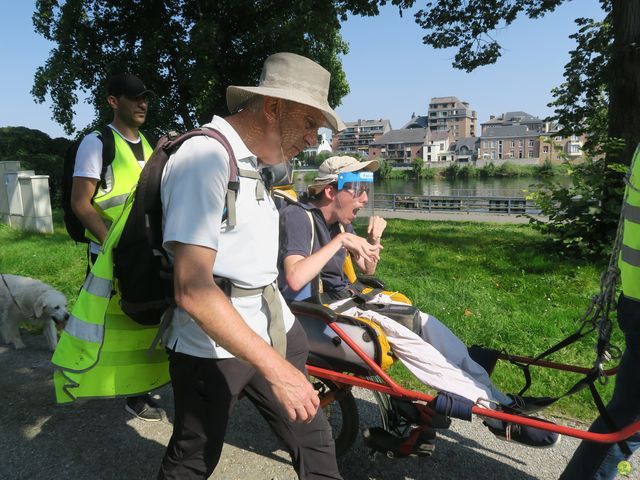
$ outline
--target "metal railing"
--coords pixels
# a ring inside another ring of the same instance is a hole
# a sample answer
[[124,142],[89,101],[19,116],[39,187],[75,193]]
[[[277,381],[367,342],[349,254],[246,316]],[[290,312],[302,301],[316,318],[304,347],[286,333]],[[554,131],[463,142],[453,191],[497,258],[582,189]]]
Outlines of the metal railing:
[[537,215],[541,213],[540,209],[533,201],[516,197],[489,197],[467,196],[429,196],[400,193],[396,194],[385,194],[375,193],[374,208],[382,210],[407,211],[416,210],[432,212],[484,213],[513,215],[524,214]]

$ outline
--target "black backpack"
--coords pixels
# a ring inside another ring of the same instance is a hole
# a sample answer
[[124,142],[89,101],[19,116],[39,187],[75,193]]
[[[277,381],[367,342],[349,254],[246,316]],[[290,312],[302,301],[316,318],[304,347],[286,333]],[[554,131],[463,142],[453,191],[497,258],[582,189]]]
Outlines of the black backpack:
[[226,218],[230,226],[235,225],[235,199],[239,189],[238,168],[232,148],[225,137],[219,131],[209,128],[200,128],[179,135],[173,131],[159,139],[153,153],[143,169],[136,189],[132,207],[117,245],[113,249],[114,276],[117,281],[122,311],[135,321],[145,325],[159,325],[163,312],[174,303],[173,268],[167,253],[162,246],[163,242],[162,227],[162,205],[160,191],[163,170],[169,158],[186,140],[195,136],[207,136],[216,140],[223,145],[228,154],[230,174],[229,178],[225,214],[221,222]]
[[111,128],[107,124],[98,131],[94,130],[87,132],[74,142],[71,145],[67,150],[64,158],[62,184],[62,197],[61,201],[63,212],[64,224],[69,235],[74,241],[82,243],[88,243],[89,241],[85,236],[85,228],[73,211],[71,207],[71,195],[77,151],[80,144],[86,135],[96,132],[103,145],[102,150],[102,168],[99,182],[96,188],[96,192],[101,186],[106,189],[105,178],[107,169],[113,161],[115,157],[115,144]]

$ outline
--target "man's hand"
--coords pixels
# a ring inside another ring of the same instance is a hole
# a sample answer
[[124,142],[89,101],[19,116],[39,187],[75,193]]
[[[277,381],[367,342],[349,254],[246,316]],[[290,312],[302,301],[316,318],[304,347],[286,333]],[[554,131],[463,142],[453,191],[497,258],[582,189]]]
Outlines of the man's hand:
[[380,258],[380,250],[384,248],[379,243],[375,245],[372,244],[367,240],[351,233],[342,233],[342,244],[356,260],[361,258],[365,261],[370,262],[378,262]]
[[315,417],[320,403],[318,393],[304,375],[289,363],[285,361],[282,366],[265,376],[271,387],[276,398],[285,411],[290,421],[308,423]]
[[375,245],[379,243],[382,235],[387,225],[387,223],[385,219],[379,216],[372,216],[369,218],[369,222],[367,230],[368,238],[369,243]]

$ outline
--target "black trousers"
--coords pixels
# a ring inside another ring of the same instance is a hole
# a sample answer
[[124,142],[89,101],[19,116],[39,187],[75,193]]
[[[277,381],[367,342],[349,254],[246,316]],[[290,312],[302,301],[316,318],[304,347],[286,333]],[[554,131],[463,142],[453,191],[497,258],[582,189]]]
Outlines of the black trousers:
[[[289,451],[295,469],[300,479],[341,479],[335,456],[335,448],[330,425],[321,409],[310,423],[298,423],[290,422],[274,397],[266,381],[252,366],[236,358],[224,359],[205,359],[169,351],[170,370],[175,400],[175,416],[173,432],[160,468],[158,479],[204,479],[210,476],[218,463],[223,445],[229,417],[241,391],[251,400]],[[287,360],[304,373],[308,352],[308,344],[304,330],[297,320],[287,335]]]

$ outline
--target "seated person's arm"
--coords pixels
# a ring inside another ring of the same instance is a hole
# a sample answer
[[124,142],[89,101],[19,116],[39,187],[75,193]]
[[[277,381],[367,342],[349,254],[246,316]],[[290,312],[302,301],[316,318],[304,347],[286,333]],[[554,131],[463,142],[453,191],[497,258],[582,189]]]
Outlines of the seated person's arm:
[[213,340],[235,356],[254,366],[265,378],[270,385],[276,397],[286,411],[291,421],[309,421],[315,415],[319,403],[317,394],[304,375],[283,358],[266,342],[249,327],[219,287],[215,284],[211,273],[217,252],[210,248],[176,242],[174,248],[175,259],[174,266],[174,275],[175,297],[177,305],[186,311]]
[[97,240],[101,243],[103,242],[108,230],[104,222],[101,217],[92,205],[92,200],[95,193],[98,180],[93,178],[75,176],[73,179],[70,203],[73,211],[84,227],[94,235]]
[[372,245],[362,238],[352,233],[345,232],[337,235],[328,243],[312,254],[306,257],[301,255],[291,254],[285,257],[283,263],[287,285],[294,291],[299,291],[319,274],[327,263],[341,248],[345,248],[350,252],[352,256],[367,262],[376,264],[379,259],[379,255],[380,245]]

